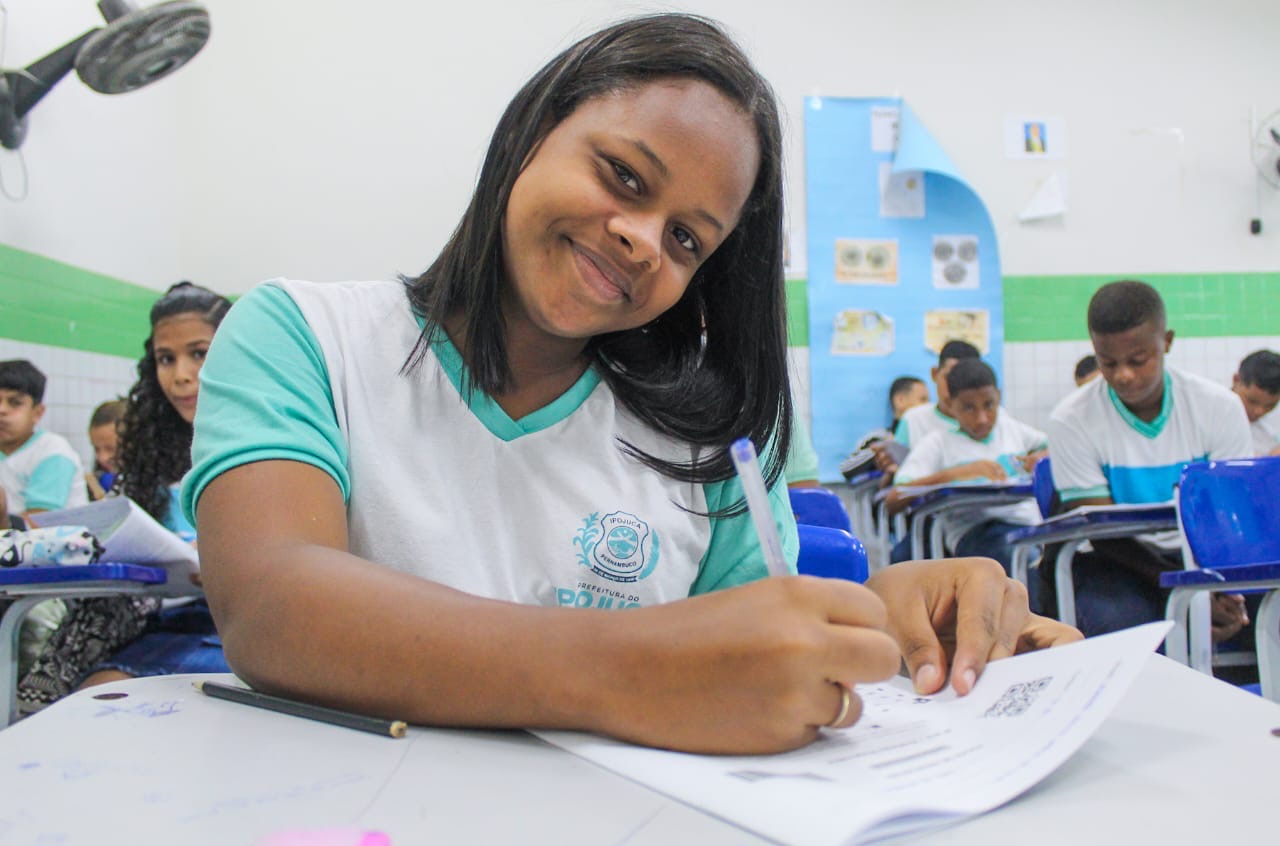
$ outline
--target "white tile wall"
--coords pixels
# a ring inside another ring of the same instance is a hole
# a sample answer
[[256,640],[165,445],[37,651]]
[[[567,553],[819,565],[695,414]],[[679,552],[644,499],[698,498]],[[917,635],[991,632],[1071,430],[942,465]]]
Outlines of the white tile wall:
[[[1088,340],[1064,342],[1009,342],[1004,345],[1005,363],[1003,393],[1004,404],[1014,417],[1043,430],[1053,408],[1060,399],[1074,389],[1073,373],[1076,361],[1093,350]],[[1242,336],[1219,338],[1176,338],[1167,361],[1172,366],[1228,386],[1241,358],[1258,349],[1280,350],[1280,336]],[[1268,418],[1274,428],[1280,428],[1280,409]]]
[[0,360],[27,358],[47,376],[45,399],[46,411],[40,427],[65,436],[83,459],[87,470],[93,464],[93,452],[87,436],[88,422],[95,407],[104,401],[125,395],[136,378],[136,360],[0,338]]

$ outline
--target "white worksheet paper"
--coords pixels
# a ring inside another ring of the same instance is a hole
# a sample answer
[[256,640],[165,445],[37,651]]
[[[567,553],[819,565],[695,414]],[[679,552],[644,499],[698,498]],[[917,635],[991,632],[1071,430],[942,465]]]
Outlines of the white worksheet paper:
[[29,522],[42,527],[65,525],[85,526],[105,547],[100,561],[107,563],[122,563],[164,567],[168,572],[168,582],[154,591],[158,595],[182,596],[201,592],[192,582],[192,576],[200,571],[196,549],[158,522],[129,498],[122,496],[110,496],[86,505],[35,514]]
[[1039,782],[1072,755],[1104,721],[1170,628],[1168,622],[1157,622],[1057,648],[1027,654],[989,664],[971,694],[961,698],[950,692],[918,697],[905,678],[857,687],[865,711],[855,727],[828,731],[806,748],[778,755],[741,757],[700,756],[639,747],[579,732],[537,731],[543,739],[624,776],[778,842],[808,846],[859,844],[954,822],[1005,803]]

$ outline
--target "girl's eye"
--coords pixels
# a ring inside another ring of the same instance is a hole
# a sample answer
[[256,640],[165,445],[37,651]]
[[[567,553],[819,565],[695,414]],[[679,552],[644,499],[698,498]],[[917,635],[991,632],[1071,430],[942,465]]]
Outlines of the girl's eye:
[[624,165],[618,162],[610,162],[619,181],[630,190],[638,193],[640,189],[640,184],[638,179],[634,173]]
[[203,360],[207,354],[207,350],[194,350],[192,353],[192,357],[198,361]]
[[158,355],[157,358],[157,364],[164,366],[167,366],[173,363],[173,357],[169,355]]
[[695,254],[699,251],[699,246],[695,237],[687,230],[682,227],[677,227],[673,229],[673,235],[678,243],[684,248]]

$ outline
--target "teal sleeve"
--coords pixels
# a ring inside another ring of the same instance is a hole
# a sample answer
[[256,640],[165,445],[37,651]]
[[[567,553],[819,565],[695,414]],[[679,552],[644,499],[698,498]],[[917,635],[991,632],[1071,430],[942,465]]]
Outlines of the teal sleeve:
[[[711,538],[697,578],[690,590],[690,595],[706,593],[758,580],[769,575],[750,514],[745,511],[737,516],[711,519]],[[794,573],[799,550],[797,529],[784,479],[780,478],[770,491],[769,500],[789,569]],[[728,480],[704,485],[708,510],[713,512],[728,507],[744,499],[740,482],[736,476]]]
[[345,501],[350,489],[347,446],[337,422],[326,363],[318,342],[293,299],[281,288],[268,284],[256,287],[236,302],[218,329],[200,375],[200,391],[192,451],[193,465],[182,486],[182,512],[193,524],[196,504],[205,487],[217,476],[237,466],[264,460],[289,460],[309,464],[327,472],[339,486]]
[[818,481],[819,461],[818,456],[812,445],[810,434],[798,415],[793,418],[794,425],[784,473],[788,484],[803,481]]
[[196,534],[194,525],[185,516],[181,506],[180,485],[171,485],[167,491],[169,496],[170,504],[162,524],[168,529],[185,541],[195,540]]
[[72,459],[62,455],[53,455],[40,462],[31,473],[24,491],[25,506],[27,510],[56,510],[66,506],[73,480],[80,475],[80,469]]

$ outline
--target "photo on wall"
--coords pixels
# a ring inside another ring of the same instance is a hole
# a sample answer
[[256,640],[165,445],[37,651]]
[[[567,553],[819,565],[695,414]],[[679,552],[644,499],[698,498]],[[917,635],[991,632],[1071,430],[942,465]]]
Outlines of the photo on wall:
[[879,285],[898,285],[898,242],[894,240],[840,238],[835,241],[835,282],[846,284]]
[[894,351],[894,321],[889,316],[874,310],[846,309],[835,314],[831,348],[831,354],[837,356],[857,355],[864,356],[888,356]]
[[978,237],[974,235],[935,235],[933,239],[932,256],[932,277],[934,289],[977,289],[980,285],[980,275],[978,257]]

